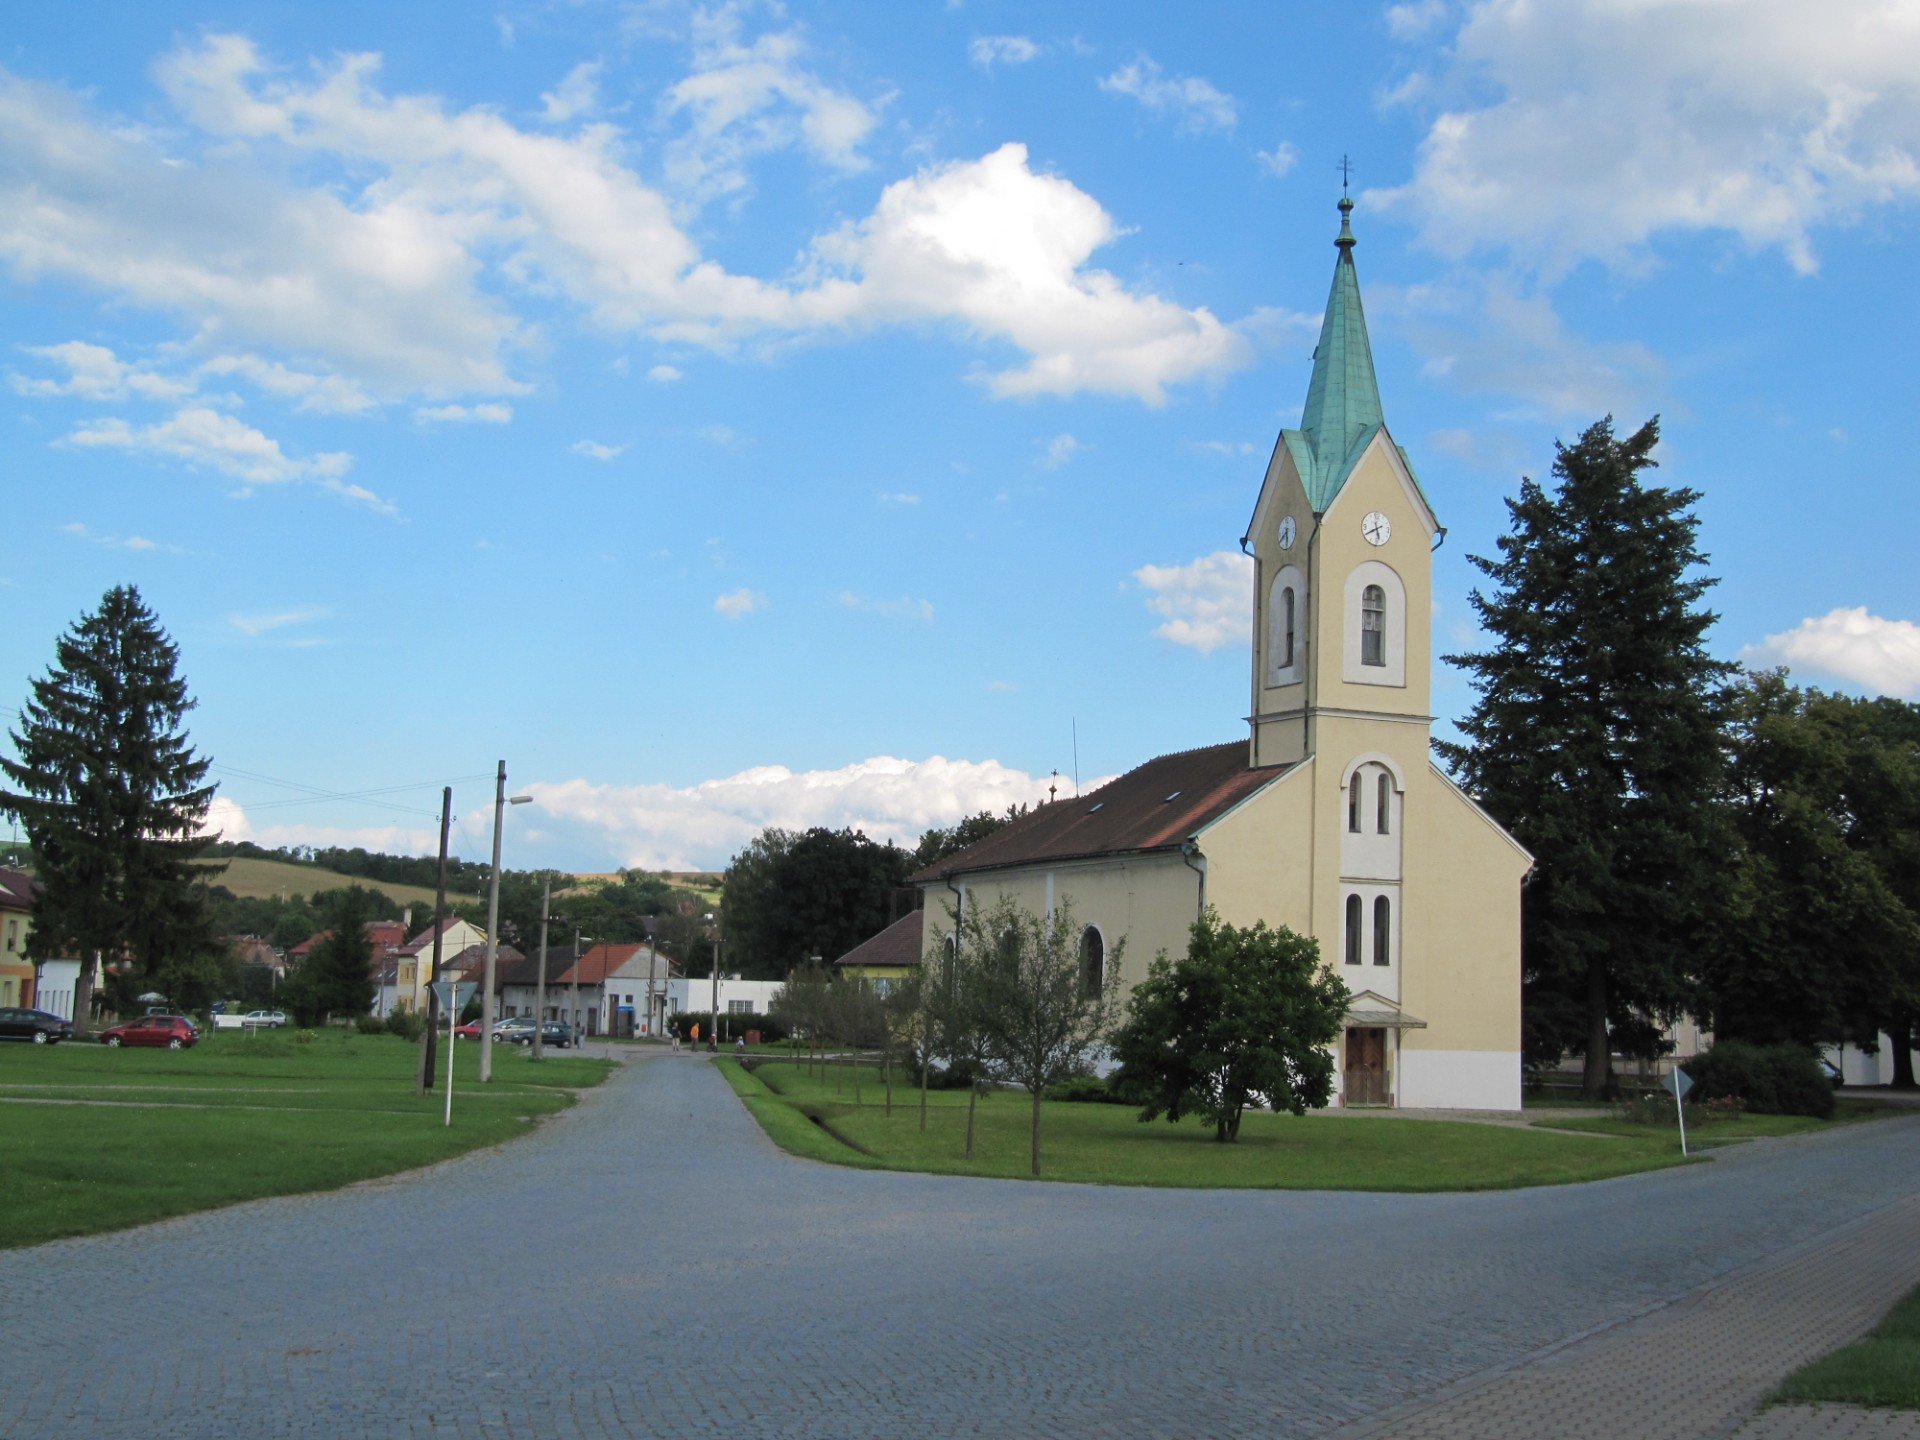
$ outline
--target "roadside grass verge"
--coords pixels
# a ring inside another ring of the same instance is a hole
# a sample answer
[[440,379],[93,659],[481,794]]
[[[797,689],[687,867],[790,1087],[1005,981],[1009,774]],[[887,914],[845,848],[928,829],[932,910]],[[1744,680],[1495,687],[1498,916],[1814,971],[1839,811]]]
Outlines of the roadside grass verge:
[[1920,1289],[1916,1289],[1897,1305],[1880,1326],[1863,1339],[1813,1362],[1788,1377],[1769,1399],[1769,1403],[1845,1403],[1866,1406],[1920,1410]]
[[492,1084],[478,1084],[478,1046],[456,1049],[453,1126],[444,1126],[444,1049],[434,1092],[421,1096],[413,1090],[418,1048],[397,1038],[328,1032],[303,1045],[289,1036],[221,1037],[185,1051],[109,1050],[91,1043],[0,1050],[0,1181],[0,1249],[113,1230],[252,1199],[317,1191],[431,1164],[524,1134],[530,1122],[572,1105],[575,1091],[602,1081],[612,1063],[585,1059],[531,1061],[497,1052]]
[[[1772,1138],[1826,1130],[1834,1126],[1885,1117],[1899,1113],[1894,1107],[1853,1099],[1840,1100],[1832,1120],[1801,1116],[1744,1113],[1730,1118],[1709,1120],[1690,1112],[1686,1120],[1689,1149],[1708,1149],[1758,1138]],[[1657,1139],[1678,1148],[1678,1127],[1672,1124],[1654,1125],[1638,1122],[1616,1114],[1538,1119],[1531,1122],[1536,1128],[1637,1139]]]
[[[1044,1102],[1042,1122],[1042,1179],[1091,1183],[1196,1188],[1338,1189],[1401,1192],[1483,1190],[1582,1182],[1682,1164],[1676,1147],[1502,1125],[1334,1115],[1291,1116],[1248,1112],[1237,1144],[1216,1144],[1211,1127],[1195,1122],[1142,1124],[1130,1106]],[[827,1066],[825,1075],[809,1075],[803,1062],[763,1061],[749,1075],[730,1057],[718,1066],[772,1139],[797,1155],[860,1167],[1019,1179],[1029,1178],[1029,1101],[1023,1093],[998,1091],[982,1098],[977,1108],[975,1156],[965,1159],[966,1092],[935,1092],[928,1097],[928,1129],[920,1132],[918,1091],[897,1083],[892,1117],[887,1116],[877,1074],[863,1080],[858,1105],[845,1067]]]

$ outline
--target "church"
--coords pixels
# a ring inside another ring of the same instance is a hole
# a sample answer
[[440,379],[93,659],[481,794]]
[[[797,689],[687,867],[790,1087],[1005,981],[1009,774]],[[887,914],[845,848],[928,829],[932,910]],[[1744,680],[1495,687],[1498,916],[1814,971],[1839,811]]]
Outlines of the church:
[[1094,792],[1045,805],[912,878],[924,894],[922,954],[948,941],[954,912],[1009,896],[1036,913],[1070,902],[1088,975],[1130,990],[1158,953],[1183,954],[1190,924],[1209,904],[1229,923],[1283,925],[1313,938],[1352,996],[1336,1058],[1336,1105],[1516,1110],[1521,1104],[1521,885],[1532,858],[1429,759],[1432,555],[1445,533],[1409,461],[1384,422],[1355,266],[1350,200],[1343,196],[1334,275],[1299,428],[1280,431],[1241,545],[1255,566],[1248,731],[1243,738],[1152,759]]

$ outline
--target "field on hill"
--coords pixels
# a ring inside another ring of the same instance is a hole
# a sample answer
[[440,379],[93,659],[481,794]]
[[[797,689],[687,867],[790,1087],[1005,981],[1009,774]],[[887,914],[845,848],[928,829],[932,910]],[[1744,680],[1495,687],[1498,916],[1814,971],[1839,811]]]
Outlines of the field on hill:
[[[289,862],[241,856],[226,859],[224,873],[213,876],[212,883],[222,885],[237,896],[259,898],[298,894],[310,897],[315,893],[355,885],[381,892],[403,905],[432,907],[436,898],[431,888],[343,875],[331,870]],[[474,898],[449,891],[449,901]]]

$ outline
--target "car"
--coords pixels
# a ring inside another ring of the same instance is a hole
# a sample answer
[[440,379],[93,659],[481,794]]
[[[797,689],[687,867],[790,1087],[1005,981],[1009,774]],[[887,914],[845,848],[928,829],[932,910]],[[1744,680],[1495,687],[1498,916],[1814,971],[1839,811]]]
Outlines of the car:
[[46,1046],[72,1037],[71,1022],[53,1014],[31,1008],[0,1008],[0,1040],[18,1040]]
[[[481,1037],[482,1023],[479,1018],[458,1026],[453,1032],[457,1039],[477,1040]],[[505,1022],[496,1022],[496,1030]]]
[[[570,1048],[574,1042],[574,1033],[570,1025],[557,1021],[546,1021],[540,1027],[540,1036],[543,1047]],[[507,1037],[508,1043],[531,1045],[533,1037],[533,1027],[530,1022]]]
[[247,1013],[242,1019],[242,1024],[246,1027],[280,1028],[288,1024],[288,1017],[283,1011],[255,1010]]
[[502,1020],[496,1023],[492,1037],[494,1043],[530,1043],[534,1022],[531,1016],[513,1016]]
[[1824,1055],[1818,1058],[1820,1066],[1831,1087],[1836,1090],[1842,1088],[1845,1083],[1843,1071],[1834,1061]]
[[136,1046],[164,1047],[175,1050],[190,1048],[199,1040],[198,1032],[190,1020],[176,1015],[151,1015],[105,1029],[100,1035],[101,1042],[109,1047]]

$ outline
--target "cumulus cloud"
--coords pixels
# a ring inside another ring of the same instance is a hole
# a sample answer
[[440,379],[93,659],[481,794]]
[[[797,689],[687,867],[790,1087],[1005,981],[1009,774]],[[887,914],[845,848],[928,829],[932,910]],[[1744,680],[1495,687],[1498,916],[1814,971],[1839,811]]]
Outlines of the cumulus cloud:
[[[517,305],[565,303],[596,328],[720,350],[931,321],[972,342],[1021,357],[983,378],[998,396],[1111,392],[1158,403],[1167,387],[1244,365],[1249,342],[1206,310],[1133,290],[1088,262],[1122,232],[1098,201],[1062,177],[1035,172],[1022,145],[925,169],[887,186],[871,215],[799,244],[800,268],[779,280],[734,273],[703,255],[668,198],[629,168],[625,137],[605,123],[564,135],[518,128],[497,109],[382,89],[377,55],[340,55],[303,71],[270,63],[244,36],[207,35],[164,57],[154,71],[183,124],[162,128],[124,124],[66,88],[0,75],[0,264],[22,281],[56,279],[92,288],[124,304],[176,316],[197,343],[230,354],[304,357],[300,372],[335,376],[374,399],[523,393],[511,365],[531,332]],[[857,165],[873,111],[808,77],[793,33],[745,40],[732,10],[703,18],[695,73],[669,93],[668,109],[702,144],[680,154],[695,187],[720,183],[757,146],[792,142],[845,169]],[[314,384],[311,408],[357,409],[353,394]]]
[[1390,34],[1395,40],[1408,41],[1423,38],[1439,27],[1448,14],[1445,0],[1409,0],[1409,3],[1390,4],[1385,13],[1385,21]]
[[1144,56],[1099,81],[1100,89],[1132,98],[1150,111],[1171,117],[1183,129],[1195,131],[1211,129],[1232,130],[1237,122],[1237,107],[1234,98],[1202,78],[1193,76],[1167,76],[1158,63]]
[[1920,695],[1920,624],[1873,615],[1864,606],[1838,608],[1821,617],[1808,618],[1790,630],[1766,637],[1761,644],[1744,648],[1740,659],[1750,665],[1781,665],[1834,678],[1865,689],[1901,697]]
[[1270,151],[1256,151],[1256,158],[1264,170],[1274,178],[1282,178],[1295,168],[1299,159],[1299,151],[1292,142],[1280,141]]
[[648,369],[647,378],[654,383],[669,383],[677,381],[684,377],[682,373],[676,366],[668,364],[658,364]]
[[561,124],[597,107],[599,80],[604,68],[603,62],[582,62],[573,67],[553,91],[542,94],[543,118],[550,123]]
[[484,403],[471,406],[456,404],[416,408],[413,418],[419,423],[469,423],[506,424],[511,421],[513,413],[511,406],[497,403]]
[[12,373],[8,379],[17,393],[32,397],[69,397],[98,401],[123,399],[130,396],[170,401],[191,393],[193,384],[125,363],[111,349],[79,340],[44,347],[22,346],[22,353],[51,362],[67,371],[62,379],[34,378]]
[[767,599],[763,593],[745,587],[721,595],[714,601],[714,610],[728,620],[736,620],[767,608]]
[[243,635],[253,638],[290,626],[304,625],[327,617],[330,612],[322,606],[304,606],[284,611],[247,614],[232,614],[228,615],[229,625]]
[[1030,63],[1040,55],[1041,47],[1028,37],[1016,35],[975,36],[969,46],[969,58],[975,64],[987,69],[996,64],[1016,65]]
[[584,439],[576,442],[570,447],[572,453],[601,462],[610,462],[624,452],[625,446],[617,446]]
[[325,453],[306,458],[290,457],[282,451],[278,441],[228,415],[202,407],[189,407],[158,423],[137,428],[121,418],[108,419],[79,426],[67,438],[67,443],[88,448],[111,448],[169,456],[200,468],[210,468],[252,484],[275,484],[304,479],[336,480],[351,466],[351,457],[343,453]]
[[[1439,67],[1412,77],[1402,94],[1434,110],[1409,184],[1367,198],[1408,212],[1434,248],[1456,255],[1503,247],[1554,273],[1588,258],[1635,264],[1645,246],[1664,233],[1719,230],[1755,249],[1778,249],[1802,273],[1817,267],[1812,233],[1819,224],[1845,223],[1868,208],[1920,198],[1920,24],[1907,0],[1857,0],[1841,5],[1810,5],[1801,0],[1747,0],[1734,12],[1718,0],[1623,5],[1615,0],[1481,0],[1471,4]],[[1387,20],[1394,33],[1419,34],[1443,17],[1438,6],[1395,6]]]
[[879,599],[861,596],[849,591],[842,591],[837,600],[843,608],[891,619],[904,620],[931,625],[935,618],[935,609],[930,601],[903,596],[897,599]]
[[297,410],[328,414],[360,414],[374,407],[374,400],[361,385],[340,375],[299,369],[252,354],[218,356],[200,365],[199,374],[244,378],[265,393],[293,401]]
[[879,755],[835,769],[796,772],[779,765],[760,766],[691,786],[595,784],[582,779],[527,785],[535,812],[547,821],[573,824],[597,839],[622,865],[672,869],[718,868],[764,828],[855,827],[878,840],[912,845],[925,830],[984,810],[1000,814],[1010,805],[1044,801],[1048,781],[994,761],[966,761],[937,756],[918,761]]
[[1238,550],[1222,550],[1178,566],[1146,565],[1132,572],[1134,581],[1149,594],[1148,608],[1163,620],[1154,633],[1172,642],[1208,654],[1227,644],[1247,644],[1251,634],[1253,561]]
[[[95,533],[82,522],[73,522],[59,527],[63,533],[109,548],[122,549],[135,553],[151,551],[161,548],[158,542],[136,535],[123,536]],[[178,547],[167,545],[166,549],[177,552]]]
[[1236,458],[1250,456],[1259,453],[1259,448],[1250,441],[1233,442],[1217,440],[1201,440],[1190,442],[1189,448],[1198,453],[1211,456]]

